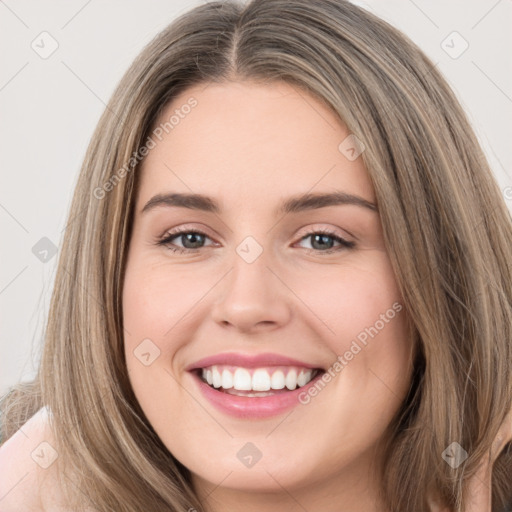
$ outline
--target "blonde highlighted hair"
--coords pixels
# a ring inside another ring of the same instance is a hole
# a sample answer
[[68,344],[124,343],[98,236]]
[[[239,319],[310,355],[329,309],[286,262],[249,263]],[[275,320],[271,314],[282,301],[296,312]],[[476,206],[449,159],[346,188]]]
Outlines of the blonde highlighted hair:
[[[144,49],[121,80],[92,137],[77,184],[60,253],[38,377],[32,384],[18,387],[2,399],[4,440],[43,405],[50,407],[61,467],[82,491],[69,487],[69,499],[76,498],[75,511],[85,495],[98,511],[204,511],[191,483],[189,471],[167,450],[146,419],[130,386],[123,351],[122,287],[141,161],[126,165],[145,143],[163,109],[177,94],[198,83],[248,80],[268,84],[283,80],[312,95],[332,109],[365,146],[362,156],[375,190],[386,245],[405,306],[415,326],[416,358],[410,392],[387,432],[385,467],[381,468],[382,496],[391,511],[428,511],[428,498],[433,492],[450,511],[463,512],[468,481],[489,449],[512,402],[512,221],[500,191],[461,106],[434,64],[403,34],[374,15],[344,0],[254,0],[247,2],[212,2],[196,7],[175,20]],[[492,480],[493,512],[504,512],[512,497],[512,450],[509,444],[494,464]],[[457,469],[444,462],[440,454],[455,440],[468,452],[468,458]],[[114,183],[105,194],[96,192],[108,182]]]

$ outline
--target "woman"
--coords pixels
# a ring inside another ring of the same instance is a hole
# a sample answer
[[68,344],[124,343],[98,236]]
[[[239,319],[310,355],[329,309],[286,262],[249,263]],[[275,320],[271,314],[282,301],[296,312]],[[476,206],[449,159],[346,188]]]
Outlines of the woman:
[[123,78],[93,136],[76,189],[58,268],[38,380],[4,399],[6,443],[0,452],[0,464],[10,465],[10,485],[1,489],[7,511],[22,505],[36,509],[223,511],[242,510],[412,511],[506,511],[512,498],[511,402],[512,222],[499,190],[459,103],[431,62],[401,33],[362,9],[340,0],[257,0],[244,5],[230,2],[208,3],[180,17],[150,43]]

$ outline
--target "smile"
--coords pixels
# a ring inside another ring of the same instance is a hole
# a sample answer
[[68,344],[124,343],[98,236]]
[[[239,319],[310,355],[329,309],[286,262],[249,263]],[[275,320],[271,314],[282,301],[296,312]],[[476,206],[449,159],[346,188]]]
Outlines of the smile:
[[[267,368],[250,368],[238,367],[227,365],[215,365],[201,369],[201,378],[210,386],[233,395],[259,397],[270,396],[275,393],[271,391],[288,390],[293,390],[304,386],[308,383],[317,375],[320,370],[289,366],[283,366]],[[269,391],[269,393],[263,393]]]
[[214,407],[223,413],[243,419],[259,419],[279,415],[292,408],[303,404],[299,401],[299,396],[304,393],[319,380],[326,371],[319,365],[315,365],[276,354],[262,354],[254,355],[234,353],[224,353],[202,359],[186,368],[192,377],[202,396]]

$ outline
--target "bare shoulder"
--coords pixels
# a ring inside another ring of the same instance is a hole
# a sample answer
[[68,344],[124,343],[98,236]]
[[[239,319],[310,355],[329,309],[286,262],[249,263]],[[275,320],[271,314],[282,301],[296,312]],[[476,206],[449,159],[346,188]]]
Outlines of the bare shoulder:
[[54,436],[49,423],[49,413],[46,408],[42,408],[33,416],[10,438],[0,446],[0,512],[16,512],[22,510],[29,512],[52,512],[63,509],[50,505],[49,496],[54,500],[57,495],[57,464],[58,454],[55,448]]

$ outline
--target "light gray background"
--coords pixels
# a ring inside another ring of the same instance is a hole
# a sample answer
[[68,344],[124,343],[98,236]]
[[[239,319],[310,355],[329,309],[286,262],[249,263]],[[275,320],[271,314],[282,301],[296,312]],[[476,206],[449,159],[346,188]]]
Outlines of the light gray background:
[[[19,380],[28,380],[33,376],[40,352],[42,335],[52,291],[57,256],[41,261],[33,252],[33,247],[45,236],[59,248],[74,186],[88,142],[107,101],[125,70],[146,43],[177,16],[202,2],[186,0],[88,0],[0,0],[0,46],[2,53],[0,72],[0,236],[0,395]],[[512,45],[512,0],[368,0],[354,2],[374,12],[410,36],[433,60],[452,86],[467,111],[484,148],[510,210],[512,206],[511,149],[512,115],[511,53]],[[54,39],[58,44],[56,51],[45,59],[38,52],[50,51]],[[453,59],[464,48],[465,40],[469,46],[465,52]]]

